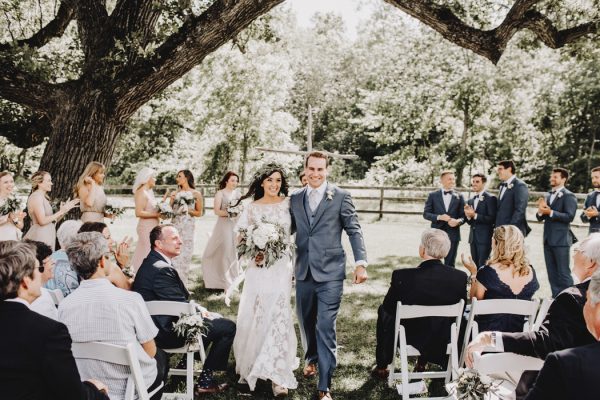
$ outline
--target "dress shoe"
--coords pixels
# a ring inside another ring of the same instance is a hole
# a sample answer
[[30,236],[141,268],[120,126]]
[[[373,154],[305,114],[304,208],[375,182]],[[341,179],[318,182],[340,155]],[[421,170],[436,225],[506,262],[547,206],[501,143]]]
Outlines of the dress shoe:
[[194,389],[194,395],[198,396],[204,394],[210,394],[219,393],[224,391],[228,388],[228,384],[224,383],[222,384],[216,384],[210,385],[206,387],[203,387],[199,385],[196,385]]
[[303,370],[303,376],[306,378],[312,377],[316,375],[317,373],[317,365],[313,363],[310,363],[306,365]]
[[330,392],[327,392],[319,391],[319,400],[333,400],[332,396]]
[[272,389],[274,397],[278,398],[287,397],[288,393],[288,389],[273,382],[272,383]]
[[371,376],[376,379],[383,380],[387,380],[387,379],[389,375],[389,370],[386,368],[378,368],[376,365],[371,371]]

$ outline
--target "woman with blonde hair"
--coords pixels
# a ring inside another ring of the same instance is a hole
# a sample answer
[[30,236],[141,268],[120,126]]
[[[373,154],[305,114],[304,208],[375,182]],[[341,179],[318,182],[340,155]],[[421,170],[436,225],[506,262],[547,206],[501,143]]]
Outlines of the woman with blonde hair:
[[[471,273],[471,281],[470,298],[475,297],[479,300],[486,299],[510,299],[531,300],[535,292],[540,288],[535,271],[526,257],[524,246],[524,237],[521,231],[514,225],[503,225],[495,228],[492,238],[492,249],[490,258],[485,265],[478,268],[469,256],[467,261],[461,254],[463,264]],[[505,314],[480,315],[477,319],[480,331],[490,331],[515,332],[522,331],[525,317]]]
[[[3,215],[0,213],[0,241],[14,240],[19,241],[21,236],[21,231],[23,228],[23,220],[25,213],[21,210],[16,210]],[[0,174],[0,208],[14,196],[14,180],[12,174],[7,171],[2,171]]]
[[75,197],[80,199],[81,222],[103,222],[106,215],[104,211],[107,203],[106,196],[102,185],[104,181],[106,168],[103,164],[93,161],[88,164],[78,180],[74,190]]
[[42,242],[47,244],[54,252],[56,239],[56,229],[55,225],[57,221],[68,213],[73,208],[79,204],[79,199],[74,199],[65,203],[61,203],[60,209],[53,213],[52,207],[49,201],[48,194],[52,188],[52,182],[51,175],[45,171],[38,171],[31,176],[32,191],[27,201],[27,210],[32,222],[32,226],[23,238]]
[[138,239],[132,261],[132,267],[135,272],[139,268],[151,249],[149,235],[151,230],[159,224],[160,213],[158,212],[156,200],[154,196],[153,188],[156,182],[155,178],[156,171],[147,167],[143,167],[137,174],[132,190],[134,194],[135,208],[135,214],[138,219],[137,230]]

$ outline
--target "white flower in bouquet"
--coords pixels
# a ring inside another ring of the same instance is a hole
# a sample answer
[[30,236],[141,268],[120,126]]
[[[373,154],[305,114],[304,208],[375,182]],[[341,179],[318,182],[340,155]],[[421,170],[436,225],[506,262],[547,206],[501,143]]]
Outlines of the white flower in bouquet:
[[5,202],[0,206],[0,215],[8,215],[8,214],[17,212],[22,210],[22,206],[21,202],[18,198],[11,196],[7,198],[6,198]]
[[458,400],[482,400],[487,397],[485,395],[496,393],[499,385],[502,381],[494,382],[489,376],[480,374],[476,369],[461,369],[457,379],[449,384],[448,383],[449,391],[455,394]]
[[248,228],[239,230],[241,242],[237,245],[238,255],[253,260],[255,260],[258,255],[262,255],[263,261],[256,266],[270,268],[277,260],[282,258],[286,254],[290,255],[295,245],[289,239],[285,233],[285,229],[281,224],[263,219],[260,223],[248,226]]
[[195,314],[182,313],[177,321],[173,323],[174,332],[179,336],[185,338],[186,345],[191,346],[198,343],[198,336],[205,334],[207,328],[201,315],[197,313]]
[[186,191],[181,191],[176,194],[174,200],[174,204],[179,210],[179,214],[185,214],[188,212],[189,208],[194,206],[195,200],[192,192]]
[[159,202],[156,207],[157,210],[161,215],[164,219],[170,219],[174,217],[175,215],[173,210],[171,206],[168,202],[164,201],[163,202]]
[[106,214],[110,214],[113,218],[112,222],[111,220],[111,224],[113,223],[115,218],[119,218],[121,216],[125,213],[125,208],[116,206],[115,205],[107,204],[104,210]]

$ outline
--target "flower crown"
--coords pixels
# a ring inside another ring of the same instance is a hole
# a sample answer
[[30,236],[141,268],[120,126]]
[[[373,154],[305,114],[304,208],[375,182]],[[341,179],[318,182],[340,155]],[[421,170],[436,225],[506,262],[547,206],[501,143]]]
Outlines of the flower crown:
[[255,172],[253,176],[253,181],[258,180],[261,176],[266,175],[270,172],[277,170],[281,172],[283,176],[281,177],[285,179],[286,179],[288,174],[288,173],[285,168],[281,165],[275,162],[267,162],[258,168]]

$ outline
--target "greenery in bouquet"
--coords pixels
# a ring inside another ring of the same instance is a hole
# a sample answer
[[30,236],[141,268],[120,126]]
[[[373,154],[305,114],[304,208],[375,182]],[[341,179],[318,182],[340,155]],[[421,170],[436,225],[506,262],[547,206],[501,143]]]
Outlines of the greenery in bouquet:
[[182,313],[177,321],[173,323],[174,332],[180,337],[185,338],[186,345],[190,346],[196,344],[198,341],[198,336],[205,335],[207,328],[202,317],[199,313],[194,314]]
[[464,369],[459,371],[458,378],[452,382],[454,388],[453,390],[458,400],[483,400],[487,394],[496,392],[497,386],[488,376],[479,374],[478,370],[472,369]]
[[239,200],[234,198],[230,201],[228,206],[226,210],[230,219],[232,219],[236,218],[240,215],[243,210],[243,203],[240,202],[238,203]]
[[[122,216],[125,212],[125,208],[116,206],[115,205],[107,204],[105,207],[105,213],[110,215],[114,218],[118,218]],[[113,221],[111,221],[112,225]]]
[[238,256],[254,260],[261,254],[263,260],[256,266],[269,268],[279,259],[288,253],[290,256],[292,251],[295,246],[289,239],[283,226],[276,222],[268,221],[263,218],[260,223],[250,225],[246,228],[239,229],[240,241],[237,247]]
[[195,203],[195,199],[194,198],[193,193],[186,191],[181,191],[176,194],[174,199],[173,206],[178,210],[180,214],[184,214],[188,212],[189,208],[193,207]]
[[159,212],[163,219],[169,219],[174,218],[175,214],[171,206],[167,201],[162,201],[164,202],[159,202],[156,207],[158,212]]
[[10,197],[6,198],[5,202],[0,206],[0,215],[4,216],[5,215],[9,215],[7,214],[18,212],[22,210],[22,206],[21,202],[18,198],[14,197]]

